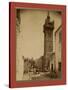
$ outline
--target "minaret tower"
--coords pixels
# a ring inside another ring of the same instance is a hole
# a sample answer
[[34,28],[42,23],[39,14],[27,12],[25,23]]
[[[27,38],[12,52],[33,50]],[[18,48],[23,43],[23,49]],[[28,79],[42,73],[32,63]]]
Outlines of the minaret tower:
[[47,18],[45,20],[44,27],[43,25],[44,31],[43,29],[44,35],[44,59],[43,63],[44,61],[43,66],[43,71],[48,70],[49,70],[50,66],[50,56],[53,51],[53,33],[54,25],[54,21],[50,21],[50,14],[48,10]]

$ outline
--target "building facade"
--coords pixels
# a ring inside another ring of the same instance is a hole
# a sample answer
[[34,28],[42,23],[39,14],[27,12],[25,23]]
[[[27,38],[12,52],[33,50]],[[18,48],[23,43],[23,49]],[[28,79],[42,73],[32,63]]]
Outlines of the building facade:
[[17,81],[22,80],[24,71],[24,61],[22,57],[22,53],[21,46],[23,46],[21,40],[23,39],[21,38],[22,36],[20,29],[21,21],[21,16],[20,9],[17,9],[16,12],[16,79]]
[[51,71],[52,71],[56,72],[57,78],[59,75],[59,71],[61,74],[62,61],[62,27],[61,24],[55,32],[54,33],[55,41],[54,45],[55,43],[55,49],[53,53],[51,55],[50,67]]
[[56,67],[57,71],[61,71],[61,67],[62,61],[61,63],[62,57],[62,52],[61,54],[62,50],[62,26],[60,25],[56,31],[55,34],[55,55],[56,63]]

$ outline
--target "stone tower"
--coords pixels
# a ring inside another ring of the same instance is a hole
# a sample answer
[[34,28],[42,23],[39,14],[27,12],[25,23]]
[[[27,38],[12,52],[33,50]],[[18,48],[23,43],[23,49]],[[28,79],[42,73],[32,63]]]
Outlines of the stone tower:
[[49,10],[48,13],[46,20],[45,18],[45,23],[43,27],[44,28],[43,33],[44,31],[44,53],[43,66],[43,71],[48,71],[50,68],[50,60],[51,54],[53,51],[53,33],[54,25],[54,21],[50,21],[50,19]]

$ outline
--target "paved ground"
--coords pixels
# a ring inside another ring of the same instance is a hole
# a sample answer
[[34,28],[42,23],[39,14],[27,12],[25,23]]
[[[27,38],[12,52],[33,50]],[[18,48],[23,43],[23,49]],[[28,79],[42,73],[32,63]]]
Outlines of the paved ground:
[[[31,72],[27,73],[29,74],[24,74],[23,76],[23,80],[48,80],[57,79],[52,77],[51,79],[50,74],[49,72],[41,72],[38,74],[34,74]],[[58,80],[61,76],[61,75],[59,72],[59,77]]]
[[48,72],[44,72],[46,73],[40,72],[40,74],[34,75],[32,76],[32,80],[49,80],[50,78],[50,77],[46,75],[50,73]]

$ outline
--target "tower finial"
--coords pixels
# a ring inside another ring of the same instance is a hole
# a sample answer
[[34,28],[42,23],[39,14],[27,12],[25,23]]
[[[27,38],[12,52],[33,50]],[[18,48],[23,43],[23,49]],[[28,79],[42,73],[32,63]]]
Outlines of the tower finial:
[[50,18],[50,12],[48,10],[47,17]]
[[50,14],[48,10],[47,15],[47,22],[50,22]]
[[48,17],[49,15],[49,10],[48,12]]

